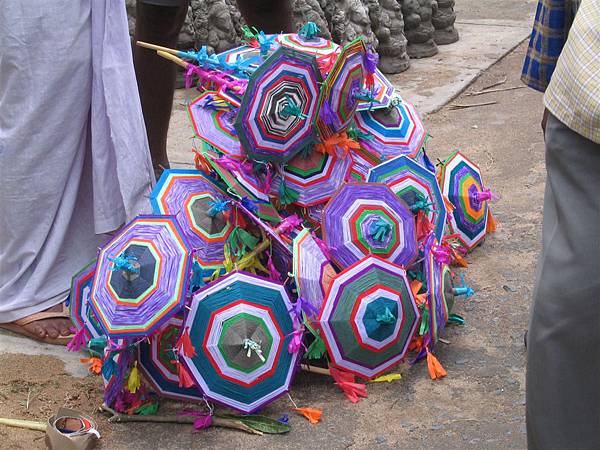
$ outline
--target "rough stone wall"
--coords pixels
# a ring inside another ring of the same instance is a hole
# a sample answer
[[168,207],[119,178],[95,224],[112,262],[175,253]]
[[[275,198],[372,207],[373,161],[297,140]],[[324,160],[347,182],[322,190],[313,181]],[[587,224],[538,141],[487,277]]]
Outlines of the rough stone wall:
[[377,49],[379,56],[379,68],[385,73],[399,73],[408,69],[410,64],[407,52],[407,41],[404,35],[404,23],[401,8],[397,0],[367,0],[372,29],[376,36],[379,43]]
[[294,29],[298,30],[308,21],[314,22],[319,27],[319,31],[318,35],[326,39],[331,39],[331,33],[329,30],[329,25],[325,16],[325,14],[318,0],[292,0],[292,9],[293,13]]

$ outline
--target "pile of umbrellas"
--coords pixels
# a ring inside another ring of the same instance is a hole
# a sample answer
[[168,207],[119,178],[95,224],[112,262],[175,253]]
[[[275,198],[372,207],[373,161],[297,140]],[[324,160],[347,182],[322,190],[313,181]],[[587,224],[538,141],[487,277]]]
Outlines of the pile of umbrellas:
[[249,415],[288,391],[299,366],[329,374],[351,401],[367,396],[366,386],[355,379],[372,380],[384,377],[401,362],[410,365],[426,358],[430,375],[434,380],[447,374],[433,352],[448,322],[463,323],[464,319],[451,312],[456,295],[472,296],[473,292],[467,285],[454,286],[451,265],[467,266],[466,257],[495,227],[489,204],[495,197],[483,182],[479,167],[457,150],[435,168],[425,153],[427,133],[415,107],[405,101],[377,68],[377,55],[359,39],[343,46],[316,36],[316,26],[309,22],[297,34],[271,35],[247,29],[247,44],[224,53],[184,52],[142,43],[185,68],[187,84],[200,94],[187,104],[194,135],[195,169],[168,169],[159,179],[151,197],[153,215],[139,216],[120,230],[99,252],[97,258],[74,277],[70,296],[71,316],[78,331],[70,346],[72,350],[87,349],[105,382],[105,402],[121,412],[146,413],[157,395],[181,400],[218,403]]

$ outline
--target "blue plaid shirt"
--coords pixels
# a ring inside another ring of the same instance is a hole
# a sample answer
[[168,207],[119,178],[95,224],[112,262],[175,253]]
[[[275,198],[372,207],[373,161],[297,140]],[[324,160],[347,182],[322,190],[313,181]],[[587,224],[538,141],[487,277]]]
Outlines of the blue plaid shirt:
[[558,58],[567,39],[569,30],[580,0],[539,0],[528,49],[524,62],[521,79],[525,84],[534,89],[544,92],[549,83]]

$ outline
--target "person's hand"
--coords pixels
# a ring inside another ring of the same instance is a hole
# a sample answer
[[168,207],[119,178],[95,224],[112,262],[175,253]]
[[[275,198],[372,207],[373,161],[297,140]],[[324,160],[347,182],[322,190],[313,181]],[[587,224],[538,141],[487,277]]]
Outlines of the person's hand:
[[549,114],[549,110],[546,108],[545,107],[541,123],[541,127],[543,131],[544,136],[545,136],[546,126]]

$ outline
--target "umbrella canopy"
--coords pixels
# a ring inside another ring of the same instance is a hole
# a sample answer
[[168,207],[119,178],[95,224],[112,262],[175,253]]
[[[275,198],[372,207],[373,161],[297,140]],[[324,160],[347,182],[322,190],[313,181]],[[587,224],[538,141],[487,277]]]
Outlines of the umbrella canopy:
[[264,60],[260,53],[260,49],[250,46],[243,45],[218,54],[217,56],[219,60],[227,65],[232,66],[241,65],[246,68],[248,72],[252,72],[261,65]]
[[414,216],[404,201],[397,197],[386,185],[379,183],[347,183],[331,199],[326,206],[323,215],[323,234],[325,242],[330,249],[332,258],[337,265],[344,268],[371,254],[379,256],[396,264],[407,266],[417,257],[417,249]]
[[250,413],[262,407],[287,391],[291,383],[299,353],[290,353],[287,348],[294,331],[294,321],[290,313],[292,305],[284,286],[243,272],[233,272],[197,292],[193,298],[190,311],[183,326],[189,327],[190,338],[197,351],[195,357],[181,356],[190,373],[207,398],[246,413]]
[[103,336],[104,332],[97,319],[90,305],[90,298],[93,280],[96,267],[96,260],[94,260],[73,276],[69,297],[69,306],[70,316],[73,323],[77,330],[84,329],[86,340]]
[[426,134],[424,126],[414,106],[406,101],[402,101],[387,108],[383,109],[361,111],[355,115],[355,127],[365,135],[359,138],[360,145],[377,157],[380,162],[401,155],[416,156],[423,145]]
[[452,275],[448,265],[436,260],[435,255],[431,252],[427,252],[424,263],[424,270],[428,288],[427,300],[427,304],[429,316],[429,337],[432,345],[435,345],[444,329],[449,315],[448,301],[452,303],[454,298]]
[[319,99],[319,114],[316,119],[316,124],[322,139],[326,139],[333,134],[341,131],[348,127],[353,118],[359,102],[357,94],[362,88],[365,81],[366,71],[364,59],[366,52],[364,41],[360,38],[345,45],[328,75],[323,85]]
[[311,151],[307,157],[298,154],[283,167],[283,178],[288,188],[293,190],[299,195],[295,203],[304,207],[326,202],[349,177],[352,160],[349,156],[336,157],[326,153]]
[[[373,95],[373,101],[359,101],[356,111],[373,110],[390,107],[389,106],[393,98],[397,98],[399,97],[395,90],[393,85],[379,69],[376,69],[374,73],[374,84],[372,89]],[[368,89],[365,85],[362,90]]]
[[225,211],[215,210],[214,206],[218,203],[223,204],[228,197],[197,169],[168,169],[163,172],[151,195],[151,202],[154,214],[175,215],[188,243],[193,247],[195,258],[204,269],[213,271],[222,267],[224,259],[224,246],[233,228],[223,215]]
[[398,363],[405,355],[418,324],[419,312],[409,285],[404,269],[394,264],[376,257],[370,256],[363,259],[346,269],[335,277],[327,294],[318,319],[318,323],[329,354],[334,365],[367,379],[376,377]]
[[315,311],[320,311],[326,291],[332,279],[336,273],[329,260],[316,242],[309,229],[304,229],[293,239],[293,272],[298,292],[298,296],[311,305]]
[[191,265],[191,248],[175,216],[150,216],[140,215],[117,233],[99,252],[98,263],[92,287],[91,304],[105,333],[111,338],[131,338],[148,336],[181,309],[185,301],[188,288]]
[[292,33],[288,34],[281,34],[277,36],[276,41],[282,46],[303,52],[319,56],[326,55],[326,56],[339,51],[340,46],[334,42],[321,37],[315,36],[308,38],[296,33]]
[[483,199],[486,195],[479,167],[468,159],[461,152],[455,151],[441,166],[439,177],[443,193],[448,199],[454,208],[451,215],[450,225],[452,232],[457,234],[460,242],[467,250],[471,250],[479,244],[485,237],[488,218],[488,201]]
[[246,156],[242,153],[241,147],[234,128],[235,112],[231,109],[227,107],[221,107],[215,106],[217,93],[213,91],[206,91],[192,102],[188,106],[188,113],[196,136],[200,138],[227,156],[234,158],[242,158]]
[[160,395],[170,398],[187,401],[202,400],[202,394],[196,387],[184,388],[179,386],[178,370],[175,362],[177,358],[176,353],[177,342],[181,334],[184,317],[180,314],[171,318],[163,325],[147,340],[142,341],[138,347],[138,357],[139,367],[147,380]]
[[279,47],[251,76],[235,122],[235,128],[243,148],[252,159],[272,161],[280,163],[288,160],[313,140],[314,134],[312,123],[317,114],[317,107],[321,76],[314,56],[284,47]]
[[390,187],[393,192],[405,202],[415,214],[420,209],[424,211],[433,226],[436,238],[441,241],[444,234],[447,214],[444,200],[435,175],[417,162],[406,156],[399,156],[370,169],[368,182],[381,182]]

